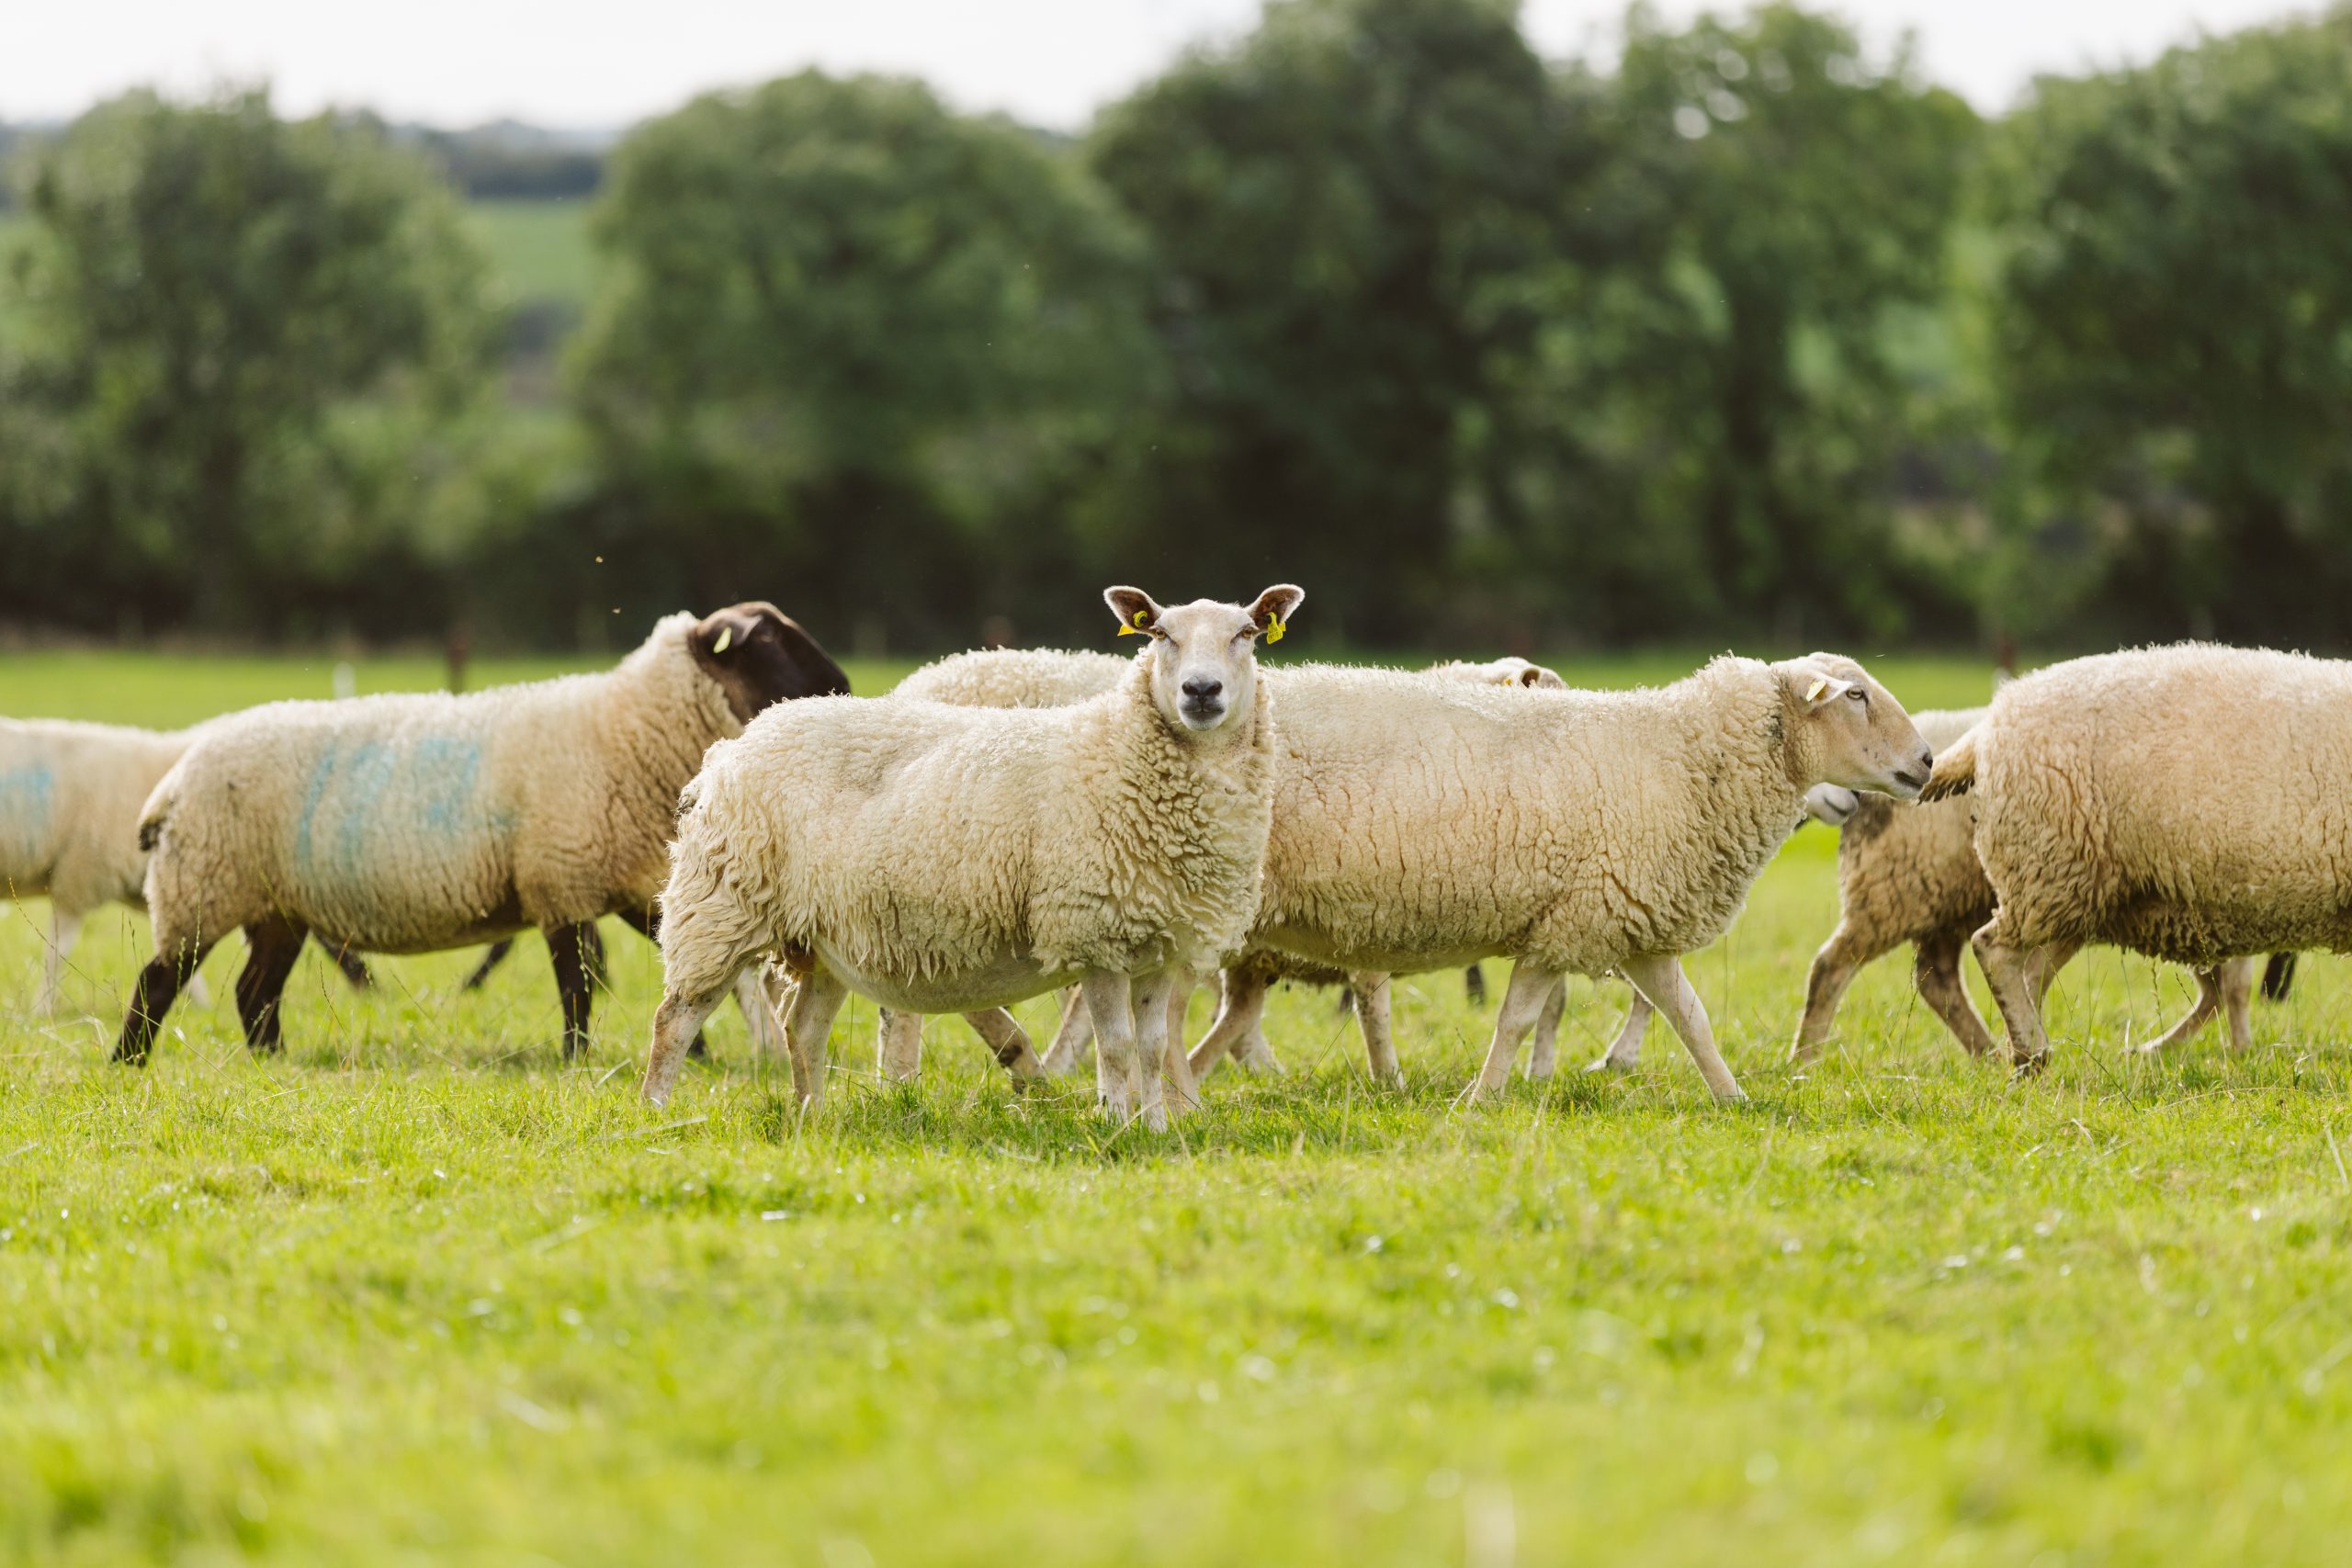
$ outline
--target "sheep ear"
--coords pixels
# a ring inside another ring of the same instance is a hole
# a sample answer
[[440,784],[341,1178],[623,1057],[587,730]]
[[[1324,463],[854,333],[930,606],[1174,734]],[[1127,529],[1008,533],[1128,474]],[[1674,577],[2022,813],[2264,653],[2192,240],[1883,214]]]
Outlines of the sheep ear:
[[715,660],[741,650],[759,624],[757,615],[739,604],[715,612],[700,620],[689,636],[697,652]]
[[1125,586],[1114,586],[1104,590],[1104,600],[1120,622],[1119,637],[1150,635],[1156,628],[1162,609],[1148,593],[1139,589]]
[[1851,682],[1822,673],[1800,671],[1797,679],[1803,682],[1802,697],[1808,711],[1815,711],[1843,696],[1853,686]]
[[1278,584],[1262,592],[1250,607],[1249,612],[1253,626],[1271,644],[1281,640],[1295,612],[1305,597],[1303,589],[1292,584]]
[[1536,688],[1542,682],[1544,672],[1541,667],[1531,666],[1519,672],[1518,683],[1526,688]]

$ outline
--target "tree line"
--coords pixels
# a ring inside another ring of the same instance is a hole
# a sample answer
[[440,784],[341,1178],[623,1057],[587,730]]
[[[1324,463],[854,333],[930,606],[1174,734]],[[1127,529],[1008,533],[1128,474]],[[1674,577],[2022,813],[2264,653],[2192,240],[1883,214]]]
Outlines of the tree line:
[[1323,635],[1366,647],[1566,648],[1668,642],[2078,646],[2197,634],[2340,649],[2352,638],[2352,12],[2198,42],[2139,69],[2041,82],[1994,121],[1832,17],[1781,4],[1672,28],[1636,7],[1611,63],[1540,59],[1505,0],[1273,0],[1253,34],[1185,57],[1069,141],[947,108],[920,82],[806,73],[695,100],[628,133],[595,170],[602,288],[567,349],[558,410],[506,407],[494,376],[503,307],[432,150],[362,118],[279,118],[257,92],[187,105],[133,93],[18,151],[0,310],[0,619],[107,634],[179,630],[259,640],[469,637],[477,646],[599,646],[665,608],[769,595],[842,647],[921,649],[1087,636],[1102,582],[1137,580],[1187,594],[1280,575],[1311,585]]

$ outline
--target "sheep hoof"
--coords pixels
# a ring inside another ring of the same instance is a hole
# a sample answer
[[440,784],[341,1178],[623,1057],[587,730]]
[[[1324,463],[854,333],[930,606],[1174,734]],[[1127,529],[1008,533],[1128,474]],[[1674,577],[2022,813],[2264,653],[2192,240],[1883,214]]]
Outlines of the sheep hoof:
[[2018,1059],[2014,1062],[2012,1076],[2016,1080],[2025,1080],[2039,1077],[2046,1070],[2050,1062],[2050,1054],[2046,1052]]
[[1605,1055],[1588,1065],[1585,1070],[1589,1073],[1611,1072],[1619,1073],[1630,1073],[1634,1070],[1635,1064],[1628,1062],[1615,1056]]

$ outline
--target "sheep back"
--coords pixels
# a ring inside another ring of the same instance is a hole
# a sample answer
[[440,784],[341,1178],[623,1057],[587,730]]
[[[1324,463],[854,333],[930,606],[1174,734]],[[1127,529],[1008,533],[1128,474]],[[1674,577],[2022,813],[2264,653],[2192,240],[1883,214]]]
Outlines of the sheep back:
[[1396,671],[1306,666],[1281,677],[1283,760],[1257,942],[1340,968],[1411,973],[1509,953],[1562,971],[1599,975],[1638,954],[1688,953],[1715,939],[1736,916],[1756,874],[1797,821],[1802,796],[1781,754],[1785,695],[1769,665],[1725,658],[1668,688],[1610,693],[1496,688]]
[[710,743],[741,729],[718,683],[696,670],[685,642],[694,616],[665,617],[650,638],[613,671],[460,694],[422,694],[276,704],[215,722],[158,787],[146,814],[161,829],[149,879],[160,939],[209,937],[275,912],[293,916],[334,942],[396,953],[465,945],[522,927],[566,924],[652,903],[667,868],[666,842],[677,795]]
[[2352,665],[2299,655],[2192,644],[2115,653],[2053,665],[2003,687],[1975,738],[1976,851],[1999,897],[2004,941],[2019,947],[2060,940],[2109,942],[2200,969],[2231,957],[2277,949],[2352,947],[2352,819],[2340,782],[2352,773]]

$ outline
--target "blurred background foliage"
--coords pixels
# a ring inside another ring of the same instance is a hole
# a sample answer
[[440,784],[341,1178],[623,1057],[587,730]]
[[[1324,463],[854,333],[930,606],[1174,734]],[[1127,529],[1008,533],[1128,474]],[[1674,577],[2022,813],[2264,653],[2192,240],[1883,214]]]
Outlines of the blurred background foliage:
[[1072,141],[947,108],[920,82],[808,73],[699,98],[602,148],[513,125],[450,134],[348,115],[288,122],[254,90],[187,105],[132,94],[53,130],[0,130],[12,200],[0,209],[0,620],[24,633],[278,643],[437,641],[458,630],[479,648],[598,649],[674,606],[769,596],[845,651],[912,653],[995,640],[1094,639],[1103,582],[1136,580],[1167,597],[1306,582],[1319,638],[1363,647],[1519,649],[1725,643],[2083,647],[2189,634],[2345,649],[2352,630],[2352,12],[2205,41],[2134,70],[2043,82],[1995,122],[1826,14],[1779,5],[1672,28],[1636,6],[1605,60],[1543,60],[1503,0],[1275,0],[1246,39],[1185,57]]

